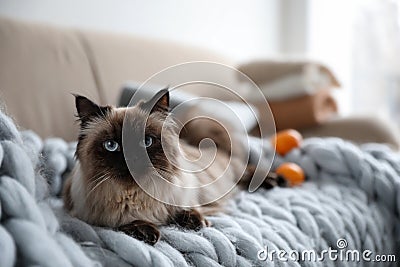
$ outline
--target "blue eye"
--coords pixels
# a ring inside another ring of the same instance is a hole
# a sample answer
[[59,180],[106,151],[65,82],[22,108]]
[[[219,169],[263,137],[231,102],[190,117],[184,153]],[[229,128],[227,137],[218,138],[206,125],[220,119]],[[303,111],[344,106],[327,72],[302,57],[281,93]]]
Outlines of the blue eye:
[[119,150],[119,145],[116,141],[112,140],[108,140],[103,143],[104,147],[107,151],[114,152],[118,150]]
[[150,147],[153,143],[153,137],[152,137],[148,135],[146,135],[145,138],[144,143],[146,148]]

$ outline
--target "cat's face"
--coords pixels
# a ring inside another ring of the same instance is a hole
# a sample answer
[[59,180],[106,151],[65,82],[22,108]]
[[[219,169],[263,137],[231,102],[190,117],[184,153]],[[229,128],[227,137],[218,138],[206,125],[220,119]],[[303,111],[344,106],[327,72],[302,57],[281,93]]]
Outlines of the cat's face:
[[124,108],[117,108],[109,106],[100,106],[81,96],[76,96],[76,106],[81,124],[78,145],[76,154],[81,166],[82,177],[88,186],[92,188],[101,181],[108,179],[104,183],[132,186],[137,184],[135,180],[155,182],[154,175],[155,171],[168,180],[175,174],[176,169],[168,160],[167,155],[176,155],[177,146],[173,144],[177,137],[173,124],[168,117],[169,94],[167,90],[162,90],[147,102],[143,101],[132,107]]

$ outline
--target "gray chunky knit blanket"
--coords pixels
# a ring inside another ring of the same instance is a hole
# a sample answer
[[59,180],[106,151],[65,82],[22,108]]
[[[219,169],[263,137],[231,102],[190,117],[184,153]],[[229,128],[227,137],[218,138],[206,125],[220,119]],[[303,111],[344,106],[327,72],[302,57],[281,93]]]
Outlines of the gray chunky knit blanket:
[[[260,250],[267,248],[271,250],[299,251],[312,250],[318,253],[329,248],[364,251],[369,249],[374,254],[399,254],[400,174],[400,155],[383,146],[373,145],[358,147],[338,139],[307,139],[301,149],[292,151],[286,158],[275,158],[274,167],[283,161],[292,161],[302,166],[309,180],[301,186],[293,188],[276,188],[268,191],[261,189],[254,193],[242,192],[229,204],[230,213],[208,217],[213,226],[196,232],[183,230],[172,226],[162,228],[162,240],[153,247],[119,232],[92,226],[68,215],[63,210],[59,196],[64,178],[75,164],[73,157],[76,144],[69,144],[60,139],[41,140],[34,132],[19,132],[9,117],[0,114],[0,266],[155,266],[352,266],[367,265],[367,262],[359,262],[327,259],[323,261],[262,259]],[[373,262],[370,266],[396,266],[394,262],[381,263]]]

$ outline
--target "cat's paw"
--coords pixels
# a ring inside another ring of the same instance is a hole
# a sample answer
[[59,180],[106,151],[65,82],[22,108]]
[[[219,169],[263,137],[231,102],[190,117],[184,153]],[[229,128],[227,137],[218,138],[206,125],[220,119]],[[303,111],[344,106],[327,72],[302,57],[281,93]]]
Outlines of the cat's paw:
[[158,241],[160,237],[160,232],[157,227],[157,226],[149,222],[138,220],[136,220],[131,223],[118,227],[117,230],[120,231],[124,232],[124,233],[137,239],[143,241],[148,244],[153,245],[158,242]]
[[274,172],[269,172],[267,176],[262,185],[262,187],[266,188],[267,189],[271,189],[278,186],[281,187],[287,187],[287,182],[285,178],[282,177],[284,176],[279,175]]
[[199,230],[204,227],[208,227],[212,225],[211,224],[207,219],[205,219],[203,215],[196,210],[195,209],[191,209],[189,210],[182,210],[176,213],[171,222],[180,226],[187,229],[196,231]]
[[265,180],[263,181],[262,186],[263,188],[267,189],[271,189],[278,186],[278,176],[274,173],[269,172]]

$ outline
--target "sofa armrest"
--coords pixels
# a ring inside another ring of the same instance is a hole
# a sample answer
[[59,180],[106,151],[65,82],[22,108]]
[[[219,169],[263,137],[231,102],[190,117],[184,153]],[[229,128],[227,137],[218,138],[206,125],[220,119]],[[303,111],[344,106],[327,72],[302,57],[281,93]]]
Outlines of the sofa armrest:
[[357,144],[370,143],[384,143],[397,150],[400,148],[399,130],[391,125],[388,121],[383,120],[379,118],[369,117],[348,117],[344,118],[337,118],[326,122],[318,126],[305,129],[301,131],[304,137],[339,137],[353,142]]

